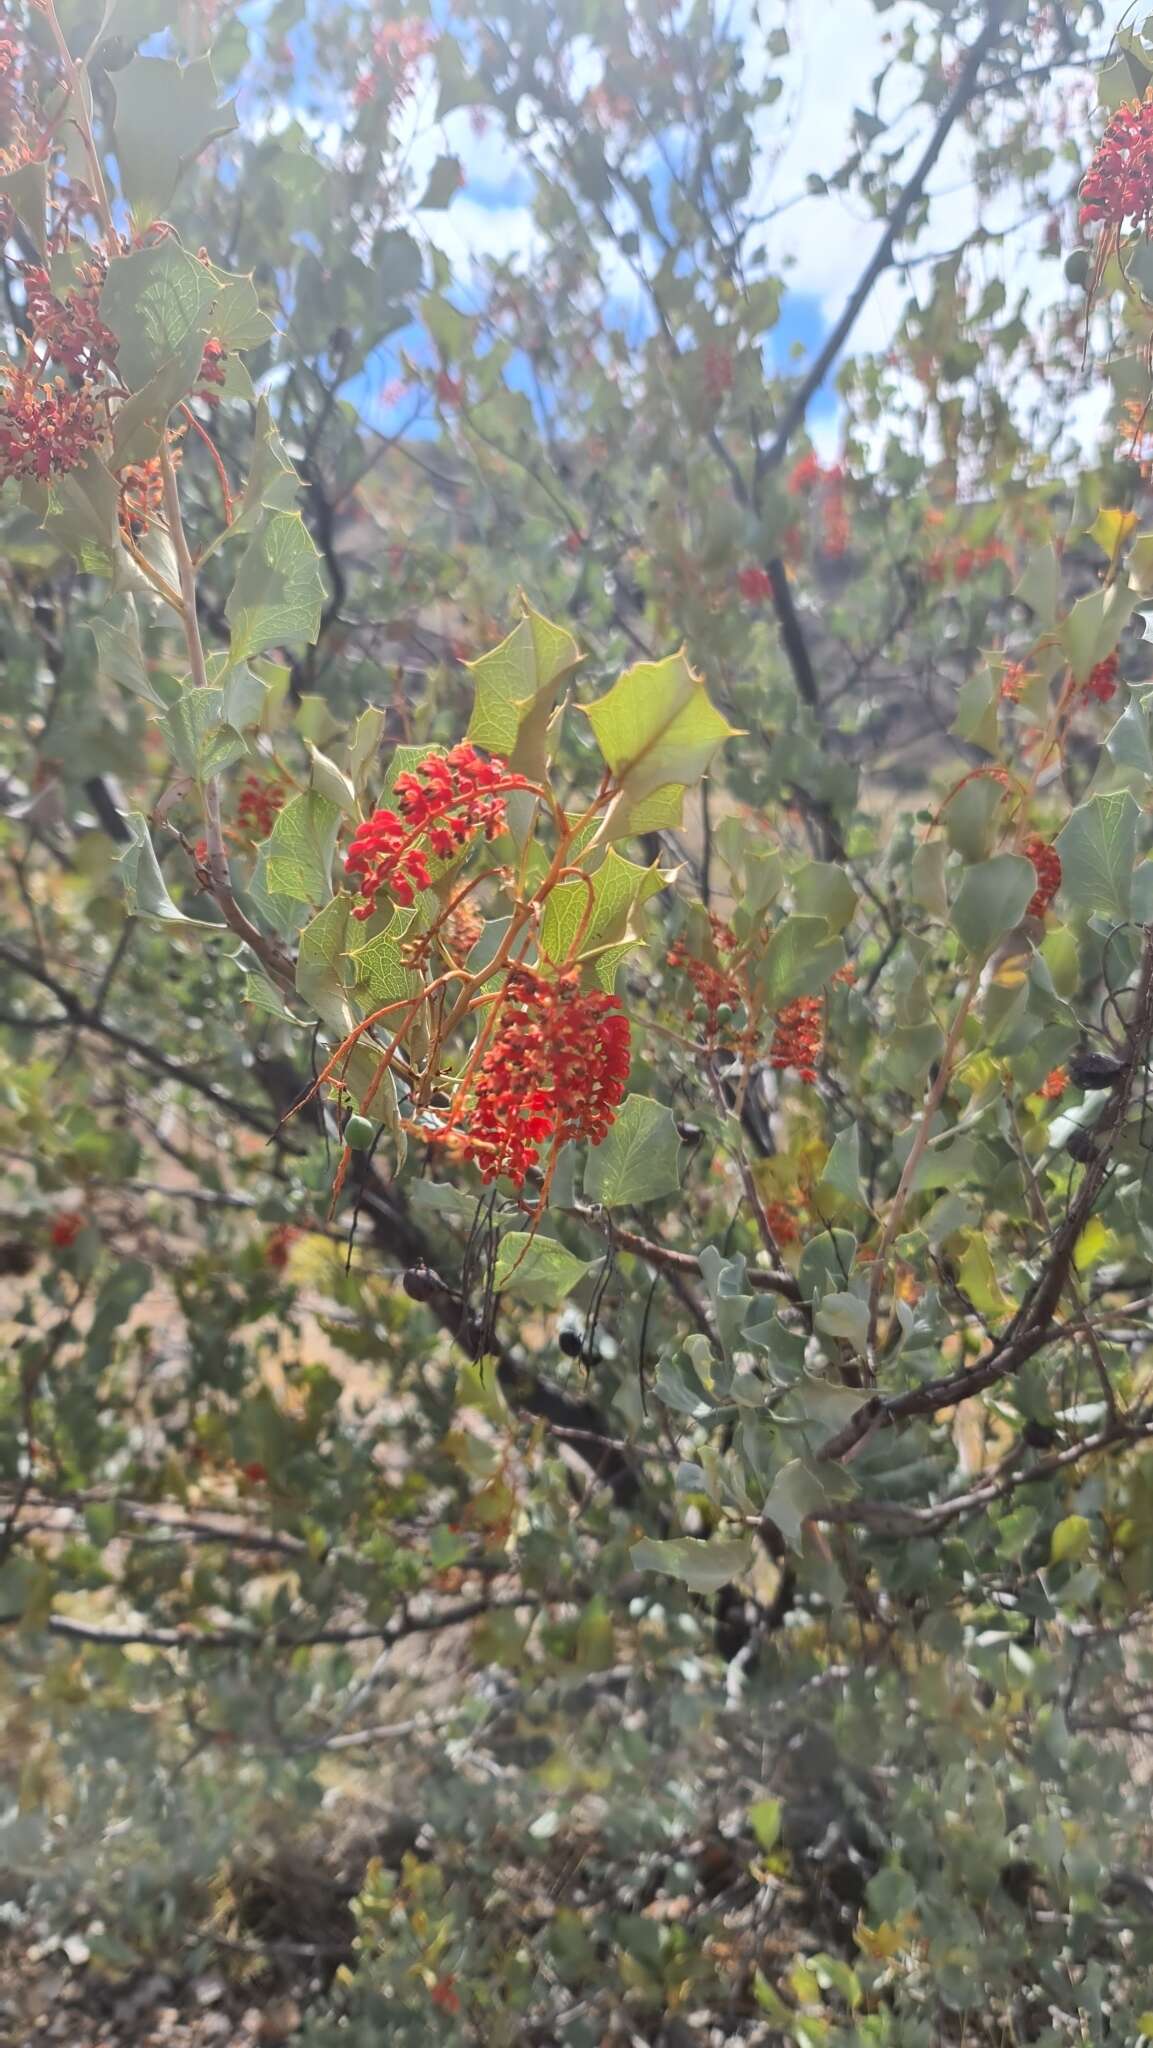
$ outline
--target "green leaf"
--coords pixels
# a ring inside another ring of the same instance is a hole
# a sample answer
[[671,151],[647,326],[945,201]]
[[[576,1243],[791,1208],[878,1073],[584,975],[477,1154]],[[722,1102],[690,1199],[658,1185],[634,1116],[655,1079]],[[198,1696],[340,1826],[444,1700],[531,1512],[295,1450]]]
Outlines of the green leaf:
[[541,780],[546,763],[539,743],[529,763],[516,756],[522,728],[531,718],[534,737],[540,740],[541,713],[550,714],[562,683],[584,659],[571,633],[552,624],[526,605],[525,615],[503,642],[467,666],[474,680],[475,702],[466,737],[475,744],[505,758],[533,780]]
[[465,181],[460,159],[452,155],[441,155],[435,160],[422,196],[418,202],[418,209],[442,209],[448,206]]
[[951,732],[973,744],[989,755],[995,755],[999,749],[998,689],[990,670],[986,667],[972,674],[962,685],[958,695],[956,715]]
[[414,921],[415,910],[398,908],[394,912],[388,928],[352,950],[358,992],[363,992],[373,1009],[414,996],[421,986],[420,976],[404,963],[399,943]]
[[1020,921],[1037,886],[1036,872],[1029,860],[1015,854],[1000,854],[966,869],[952,911],[951,922],[967,951],[980,960],[985,959],[998,941]]
[[764,1504],[764,1515],[775,1524],[787,1546],[796,1551],[801,1550],[804,1520],[825,1505],[828,1497],[825,1487],[812,1470],[799,1458],[786,1463],[775,1476]]
[[502,1238],[496,1260],[493,1282],[496,1292],[510,1292],[529,1304],[549,1308],[557,1308],[589,1270],[589,1262],[579,1259],[556,1240],[534,1233],[512,1232]]
[[1089,1552],[1092,1546],[1093,1535],[1091,1522],[1081,1514],[1071,1514],[1056,1524],[1052,1532],[1050,1542],[1050,1561],[1054,1564],[1070,1562],[1080,1562]]
[[829,938],[826,918],[793,914],[786,917],[774,930],[758,969],[757,995],[765,1010],[776,1012],[799,997],[818,994],[845,961],[845,950],[841,938]]
[[815,1314],[815,1326],[821,1334],[848,1342],[858,1351],[863,1351],[867,1342],[869,1315],[867,1302],[847,1292],[827,1294],[822,1300]]
[[772,1851],[780,1837],[782,1817],[782,1802],[775,1798],[766,1798],[754,1803],[748,1810],[748,1819],[760,1849],[766,1854]]
[[1133,873],[1136,861],[1137,835],[1140,810],[1128,790],[1093,796],[1076,808],[1055,843],[1062,865],[1062,887],[1069,901],[1082,910],[1104,912],[1120,922],[1128,917]]
[[834,864],[811,861],[796,874],[793,885],[797,911],[807,916],[823,917],[834,935],[842,932],[852,919],[858,900],[857,893],[845,871]]
[[1059,567],[1055,549],[1050,543],[1037,550],[1030,558],[1013,595],[1031,609],[1042,627],[1051,628],[1056,619],[1059,589]]
[[246,744],[224,720],[221,689],[189,684],[156,721],[169,739],[176,763],[183,773],[201,781],[220,772],[247,751]]
[[695,1593],[710,1594],[746,1574],[752,1565],[754,1550],[751,1538],[709,1538],[680,1537],[669,1539],[644,1539],[632,1546],[629,1554],[636,1570],[657,1572],[679,1580]]
[[112,466],[118,469],[127,464],[146,462],[158,453],[172,408],[192,390],[198,366],[178,356],[172,358],[145,384],[118,407],[113,424]]
[[214,288],[211,273],[171,236],[112,260],[100,296],[100,315],[118,339],[117,370],[131,390],[138,393],[161,371],[175,363],[190,390],[200,365],[205,340],[209,337]]
[[351,971],[346,966],[352,903],[346,894],[334,898],[305,926],[300,935],[295,976],[297,990],[309,1007],[328,1020],[334,1015],[333,1005],[343,1003],[346,977],[351,978]]
[[22,500],[40,517],[45,533],[54,543],[72,555],[83,571],[111,580],[125,560],[119,529],[119,491],[114,477],[93,453],[69,474],[53,478],[49,485],[28,481],[22,486]]
[[298,902],[318,904],[331,897],[331,871],[341,817],[338,807],[314,789],[294,796],[278,815],[267,846],[266,883],[270,891]]
[[114,141],[122,191],[134,210],[155,219],[165,209],[174,195],[181,171],[197,157],[210,141],[236,130],[237,120],[234,104],[218,105],[218,87],[210,58],[203,57],[185,67],[166,59],[137,57],[115,77]]
[[587,884],[577,880],[557,884],[549,893],[541,922],[539,945],[542,956],[558,964],[567,959],[579,936],[581,956],[625,937],[632,911],[662,889],[666,882],[658,867],[643,867],[626,860],[612,847]]
[[911,865],[911,892],[914,902],[932,917],[942,920],[948,917],[948,898],[945,877],[947,849],[944,840],[934,839],[919,844],[913,853]]
[[348,776],[325,754],[318,749],[311,741],[305,740],[304,744],[309,756],[311,767],[311,785],[326,796],[347,814],[355,814],[357,807],[356,792]]
[[855,1123],[844,1127],[837,1135],[827,1157],[817,1189],[828,1189],[852,1202],[865,1206],[860,1174],[860,1149],[859,1126]]
[[961,854],[966,862],[983,861],[990,852],[994,838],[994,820],[1007,792],[987,776],[968,781],[949,798],[941,811],[941,819],[950,847]]
[[146,819],[138,812],[124,813],[124,822],[132,836],[131,842],[117,858],[122,877],[126,907],[132,915],[155,918],[187,927],[222,932],[221,924],[186,917],[173,902],[166,887],[153,846]]
[[601,1146],[590,1153],[584,1180],[585,1199],[606,1208],[640,1204],[673,1192],[680,1187],[679,1142],[674,1118],[667,1107],[643,1095],[628,1095]]
[[710,702],[702,679],[691,669],[682,651],[659,662],[643,662],[626,671],[607,693],[592,705],[580,707],[588,718],[605,762],[622,789],[611,816],[613,838],[680,822],[684,789],[702,778],[720,744],[737,732]]
[[255,531],[260,525],[266,511],[292,513],[301,489],[300,480],[275,428],[267,402],[262,396],[257,402],[254,424],[253,445],[245,491],[237,507],[233,521],[223,538],[231,539]]
[[1060,625],[1056,637],[1067,656],[1075,678],[1080,683],[1086,682],[1094,666],[1112,652],[1134,607],[1135,595],[1123,578],[1118,578],[1102,589],[1093,591],[1077,601]]
[[275,330],[273,321],[261,306],[255,284],[250,274],[224,272],[212,266],[210,272],[215,288],[212,316],[212,335],[230,351],[245,350],[259,346],[271,337]]
[[157,706],[163,702],[150,681],[145,664],[134,600],[128,595],[113,595],[107,599],[101,614],[87,621],[97,646],[98,675]]
[[1002,1291],[986,1238],[980,1231],[969,1234],[967,1245],[958,1270],[958,1279],[961,1290],[980,1315],[991,1318],[999,1318],[1011,1312],[1012,1305]]
[[314,642],[318,631],[326,591],[318,552],[298,513],[271,513],[253,537],[241,561],[236,580],[224,609],[232,630],[231,658],[235,663],[272,646]]
[[26,231],[40,256],[44,258],[47,252],[46,219],[48,165],[46,160],[37,159],[0,175],[0,199],[7,200],[16,218]]

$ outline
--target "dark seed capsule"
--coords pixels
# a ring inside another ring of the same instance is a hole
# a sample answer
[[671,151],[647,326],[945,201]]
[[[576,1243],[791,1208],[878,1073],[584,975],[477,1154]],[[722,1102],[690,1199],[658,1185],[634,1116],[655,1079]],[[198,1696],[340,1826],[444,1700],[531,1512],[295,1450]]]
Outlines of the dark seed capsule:
[[1112,1087],[1124,1072],[1123,1064],[1114,1057],[1091,1051],[1084,1051],[1076,1054],[1068,1061],[1068,1069],[1070,1077],[1076,1085],[1084,1089],[1099,1090]]
[[560,1331],[558,1338],[559,1347],[563,1354],[571,1358],[579,1358],[582,1354],[583,1346],[580,1334],[573,1330],[565,1329]]
[[1092,1130],[1078,1127],[1072,1131],[1066,1141],[1065,1149],[1074,1160],[1086,1165],[1094,1158],[1096,1150]]

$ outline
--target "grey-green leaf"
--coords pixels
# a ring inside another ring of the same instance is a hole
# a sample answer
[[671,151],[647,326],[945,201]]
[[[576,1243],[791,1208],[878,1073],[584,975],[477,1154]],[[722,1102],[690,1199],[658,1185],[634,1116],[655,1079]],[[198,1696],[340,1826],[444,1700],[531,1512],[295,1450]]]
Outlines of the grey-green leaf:
[[629,1095],[601,1146],[590,1153],[584,1180],[585,1199],[606,1208],[643,1203],[675,1191],[680,1186],[679,1141],[674,1118],[667,1107],[643,1095]]

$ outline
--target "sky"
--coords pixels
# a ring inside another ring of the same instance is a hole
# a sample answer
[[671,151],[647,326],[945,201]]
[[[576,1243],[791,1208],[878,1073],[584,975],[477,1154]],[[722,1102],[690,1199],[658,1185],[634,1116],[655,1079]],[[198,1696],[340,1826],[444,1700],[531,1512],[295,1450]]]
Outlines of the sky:
[[[879,13],[871,0],[793,0],[786,13],[792,49],[783,66],[785,93],[765,120],[759,176],[774,202],[803,194],[807,175],[834,168],[849,151],[854,108],[870,100],[871,81],[910,15],[925,19],[925,5],[903,0]],[[466,174],[464,187],[448,208],[420,212],[419,231],[448,254],[462,285],[477,257],[525,254],[536,242],[525,179],[495,127],[477,137],[464,108],[435,128],[428,125],[428,105],[413,107],[413,158],[418,170],[442,152],[458,155]],[[769,252],[788,280],[783,317],[769,344],[778,367],[795,367],[794,343],[815,350],[835,318],[881,229],[850,194],[799,199],[767,230]],[[948,249],[976,224],[977,210],[969,168],[970,139],[958,130],[947,145],[930,182],[934,200],[929,247]],[[1037,224],[972,260],[976,269],[1003,276],[1012,297],[1024,285],[1033,293],[1035,316],[1064,289],[1060,264],[1041,261]],[[886,347],[908,295],[908,278],[893,270],[881,278],[854,332],[853,346],[864,351]],[[396,338],[360,381],[353,395],[375,425],[388,432],[404,416],[402,407],[381,401],[381,393],[396,376],[399,349],[417,344],[415,329]],[[643,328],[636,283],[623,264],[610,283],[609,315],[640,338]],[[837,400],[829,387],[814,407],[810,423],[820,452],[831,453],[839,433]],[[895,131],[906,143],[905,172],[923,144],[933,116],[919,107]],[[890,86],[889,107],[904,109],[914,97],[908,72]],[[1092,432],[1100,397],[1087,396],[1083,431]],[[985,211],[986,225],[1003,227],[1011,217],[1004,207]],[[595,66],[584,83],[596,83]]]

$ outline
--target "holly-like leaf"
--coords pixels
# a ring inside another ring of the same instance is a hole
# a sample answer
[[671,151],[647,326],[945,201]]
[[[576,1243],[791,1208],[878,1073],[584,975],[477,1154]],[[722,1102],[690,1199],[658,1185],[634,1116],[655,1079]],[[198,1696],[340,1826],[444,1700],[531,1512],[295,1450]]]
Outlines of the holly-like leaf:
[[267,844],[266,885],[270,892],[298,902],[322,904],[331,894],[331,870],[341,816],[338,807],[318,792],[311,789],[292,798],[279,813]]
[[238,126],[234,104],[218,105],[219,90],[210,58],[203,57],[184,67],[167,59],[137,57],[115,77],[114,141],[122,191],[136,213],[155,219],[169,204],[183,169],[213,140],[232,132]]
[[231,658],[235,663],[274,645],[312,643],[318,633],[325,592],[318,552],[300,517],[293,513],[271,513],[254,535],[240,563],[236,579],[225,608],[232,631]]
[[262,308],[252,276],[244,273],[231,273],[212,267],[210,273],[215,290],[211,318],[213,338],[221,342],[230,352],[258,347],[275,333],[274,322]]
[[764,1504],[764,1515],[774,1523],[788,1547],[796,1551],[801,1550],[804,1521],[827,1503],[828,1495],[822,1480],[801,1459],[793,1459],[785,1464],[775,1476]]
[[837,1135],[826,1159],[818,1185],[818,1192],[827,1189],[849,1201],[864,1206],[864,1196],[861,1179],[859,1126],[854,1123],[843,1128]]
[[978,959],[985,959],[998,941],[1020,921],[1037,886],[1036,872],[1029,860],[1015,854],[1000,854],[966,869],[952,911],[951,922],[966,949]]
[[1069,901],[1082,910],[1103,912],[1122,922],[1128,915],[1136,855],[1139,808],[1128,790],[1093,796],[1076,808],[1054,844],[1062,864],[1062,888]]
[[999,748],[998,688],[987,665],[973,674],[963,683],[958,694],[957,711],[951,731],[988,754],[995,755]]
[[116,595],[109,598],[101,614],[87,622],[97,646],[98,674],[158,707],[164,702],[153,686],[146,669],[134,599],[129,595]]
[[247,751],[245,741],[224,721],[222,691],[213,687],[199,687],[189,684],[161,715],[157,722],[169,739],[176,764],[184,774],[201,781],[220,772]]
[[945,880],[946,848],[944,841],[933,839],[918,845],[913,854],[911,865],[911,892],[913,901],[933,917],[943,919],[948,915],[948,898]]
[[520,771],[539,781],[545,763],[539,746],[528,766],[518,755],[518,741],[526,721],[533,719],[533,728],[551,712],[562,683],[584,659],[573,636],[526,606],[524,616],[503,642],[467,666],[474,679],[475,699],[467,736],[473,743],[508,759]]
[[351,901],[346,895],[339,895],[326,905],[301,931],[296,964],[296,987],[300,995],[313,1011],[330,1021],[344,998],[346,983],[352,979],[352,970],[347,960],[351,915]]
[[496,1259],[493,1284],[497,1292],[507,1291],[529,1304],[547,1308],[557,1308],[589,1270],[589,1263],[578,1258],[556,1240],[537,1234],[512,1231],[502,1238]]
[[586,1200],[606,1208],[640,1204],[673,1192],[680,1186],[679,1140],[674,1119],[668,1107],[643,1095],[628,1095],[603,1143],[590,1153],[583,1186]]
[[703,1594],[716,1593],[723,1586],[741,1577],[751,1568],[754,1552],[751,1538],[709,1538],[679,1537],[667,1539],[643,1539],[632,1546],[630,1554],[634,1568],[643,1571],[654,1571],[679,1580],[692,1591]]
[[127,909],[133,915],[158,919],[188,927],[219,932],[223,929],[219,924],[186,917],[173,902],[163,878],[145,818],[140,812],[122,814],[132,840],[118,857]]
[[195,380],[210,331],[210,315],[215,289],[210,272],[183,248],[173,235],[112,260],[99,298],[101,317],[118,339],[117,370],[132,392],[140,392],[163,368],[167,373],[175,363],[189,390]]
[[549,893],[542,918],[539,944],[542,956],[558,964],[568,959],[578,942],[581,956],[624,937],[632,911],[661,890],[666,883],[658,867],[643,867],[626,860],[612,847],[587,883],[577,880],[557,884]]
[[797,911],[807,916],[824,918],[832,934],[841,933],[851,920],[857,905],[857,893],[845,871],[833,863],[810,861],[795,875],[793,886]]
[[622,791],[613,808],[611,837],[680,824],[684,790],[701,779],[721,743],[738,732],[710,701],[702,678],[694,672],[682,651],[662,661],[640,663],[625,672],[604,696],[582,709],[589,720],[604,760]]
[[53,478],[48,485],[28,480],[22,487],[23,501],[40,515],[45,533],[51,540],[71,554],[85,572],[112,580],[125,559],[119,528],[119,491],[114,477],[93,453],[68,474]]

